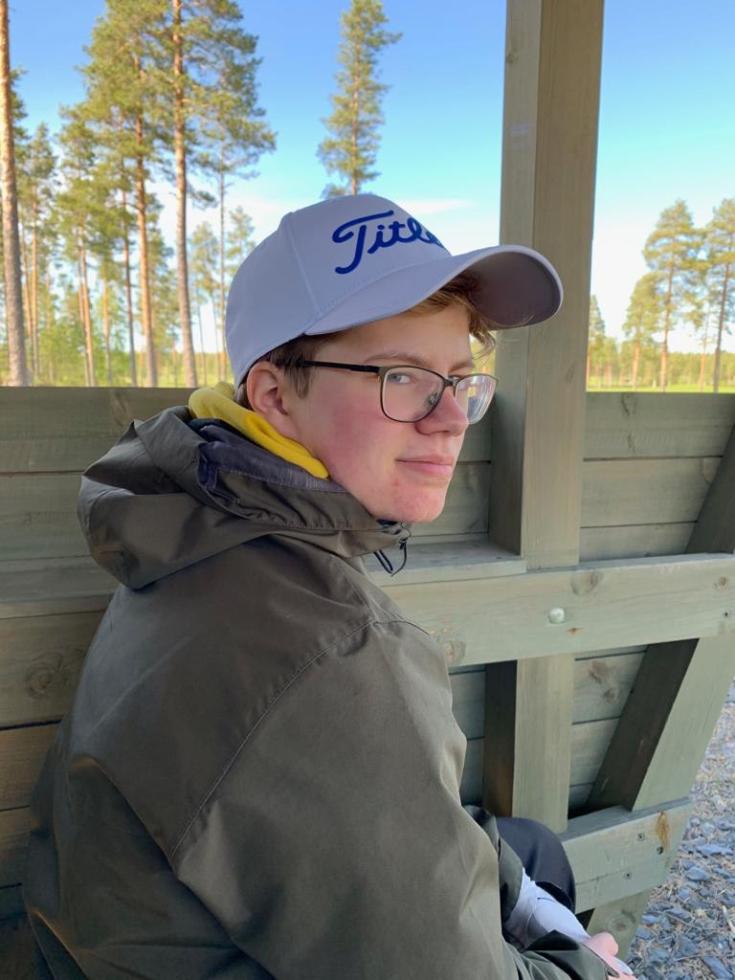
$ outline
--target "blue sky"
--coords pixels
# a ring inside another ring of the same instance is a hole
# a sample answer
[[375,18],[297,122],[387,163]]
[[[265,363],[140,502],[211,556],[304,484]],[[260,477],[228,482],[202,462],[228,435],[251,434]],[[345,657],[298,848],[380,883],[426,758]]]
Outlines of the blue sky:
[[[687,201],[697,222],[704,223],[723,198],[735,196],[735,114],[732,107],[735,19],[734,0],[609,0],[606,4],[592,291],[597,294],[610,333],[618,335],[633,284],[645,269],[640,251],[661,210],[680,196]],[[386,118],[378,164],[381,175],[369,188],[411,207],[453,252],[495,243],[498,229],[505,3],[500,0],[464,0],[463,4],[436,0],[383,0],[391,29],[404,33],[400,42],[385,52],[382,62],[382,80],[391,87],[383,103]],[[271,232],[284,211],[317,200],[327,179],[315,153],[324,132],[320,119],[328,113],[339,39],[339,15],[349,0],[241,0],[246,29],[259,36],[261,103],[279,140],[276,152],[261,159],[258,178],[232,186],[231,205],[240,204],[255,218],[257,238]],[[93,23],[104,11],[104,0],[10,0],[12,64],[26,69],[20,87],[32,126],[44,119],[55,130],[59,103],[73,103],[84,94],[78,71]],[[165,231],[173,232],[172,193],[161,184]],[[689,350],[692,341],[680,330],[674,345]],[[195,210],[190,217],[192,225],[211,216]]]

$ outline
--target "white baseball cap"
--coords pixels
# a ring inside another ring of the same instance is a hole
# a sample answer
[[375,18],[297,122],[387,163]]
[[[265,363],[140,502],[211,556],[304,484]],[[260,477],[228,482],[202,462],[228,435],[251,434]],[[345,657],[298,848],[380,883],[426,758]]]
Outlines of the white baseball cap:
[[247,257],[236,272],[228,295],[226,315],[226,342],[236,384],[242,380],[253,363],[273,349],[302,335],[317,335],[346,329],[404,312],[422,301],[463,271],[470,269],[478,285],[470,297],[474,305],[499,329],[534,324],[550,318],[560,307],[563,294],[560,278],[551,263],[535,250],[517,244],[489,247],[454,256],[422,224],[395,203],[370,193],[328,199],[285,215],[274,233],[263,240]]

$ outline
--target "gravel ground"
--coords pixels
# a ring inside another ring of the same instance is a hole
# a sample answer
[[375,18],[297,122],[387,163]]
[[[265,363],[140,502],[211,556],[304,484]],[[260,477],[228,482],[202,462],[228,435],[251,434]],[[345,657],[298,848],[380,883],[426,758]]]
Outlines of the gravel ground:
[[640,980],[735,980],[735,688],[733,684],[692,792],[694,810],[666,883],[652,892],[649,906],[634,940],[627,960]]

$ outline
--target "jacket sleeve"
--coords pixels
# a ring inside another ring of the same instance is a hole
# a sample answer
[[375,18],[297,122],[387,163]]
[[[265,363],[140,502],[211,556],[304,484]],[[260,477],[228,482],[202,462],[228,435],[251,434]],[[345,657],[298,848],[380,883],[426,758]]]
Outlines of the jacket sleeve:
[[220,920],[235,943],[279,980],[372,980],[483,980],[604,980],[608,969],[592,951],[553,933],[523,953],[512,948],[502,936],[498,855],[490,837],[461,806],[458,790],[466,743],[451,714],[451,697],[440,653],[422,632],[402,622],[379,622],[361,628],[337,647],[319,654],[296,677],[286,678],[272,694],[259,720],[183,836],[172,859],[178,876]]

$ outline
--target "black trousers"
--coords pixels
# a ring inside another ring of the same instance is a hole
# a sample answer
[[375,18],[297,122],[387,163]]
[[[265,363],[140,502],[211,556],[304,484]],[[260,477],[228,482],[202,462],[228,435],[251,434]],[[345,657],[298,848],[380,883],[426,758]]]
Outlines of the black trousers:
[[563,847],[558,837],[543,824],[524,818],[496,818],[500,838],[508,842],[519,857],[529,877],[542,887],[568,908],[574,912],[576,895],[575,884],[572,870]]

